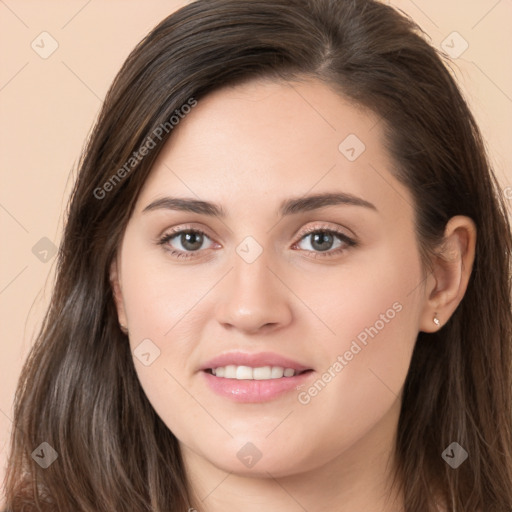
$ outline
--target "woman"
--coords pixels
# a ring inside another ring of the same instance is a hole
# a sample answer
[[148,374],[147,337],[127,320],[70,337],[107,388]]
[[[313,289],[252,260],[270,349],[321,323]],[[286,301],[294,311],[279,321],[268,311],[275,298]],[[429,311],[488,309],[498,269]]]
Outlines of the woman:
[[417,26],[392,8],[374,1],[294,0],[197,0],[165,19],[134,49],[113,83],[81,161],[59,257],[58,276],[51,306],[21,377],[15,404],[15,426],[6,488],[8,510],[140,511],[249,510],[509,511],[512,507],[510,225],[473,116],[438,54],[422,39]]

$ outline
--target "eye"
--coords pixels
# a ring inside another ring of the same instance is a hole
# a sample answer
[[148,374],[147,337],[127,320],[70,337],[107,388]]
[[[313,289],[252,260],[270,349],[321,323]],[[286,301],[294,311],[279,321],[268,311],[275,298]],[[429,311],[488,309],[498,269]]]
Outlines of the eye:
[[357,245],[356,241],[349,237],[345,233],[336,230],[316,227],[308,229],[296,245],[300,245],[304,241],[308,241],[301,248],[309,252],[314,252],[313,258],[323,257],[330,257],[335,256],[343,252],[349,248]]
[[[356,241],[349,237],[343,232],[316,226],[307,230],[293,247],[299,246],[309,239],[308,243],[299,248],[313,254],[313,258],[335,256],[343,252],[349,248],[357,245]],[[183,228],[165,234],[158,240],[158,244],[164,246],[167,251],[173,256],[177,258],[184,259],[194,257],[194,253],[198,253],[208,247],[204,247],[207,240],[212,240],[202,231],[197,229],[187,228]]]
[[203,231],[195,229],[182,229],[163,235],[160,239],[158,243],[163,246],[170,246],[165,248],[174,256],[178,258],[188,258],[194,256],[193,252],[198,252],[204,248],[203,246],[206,240],[211,240]]

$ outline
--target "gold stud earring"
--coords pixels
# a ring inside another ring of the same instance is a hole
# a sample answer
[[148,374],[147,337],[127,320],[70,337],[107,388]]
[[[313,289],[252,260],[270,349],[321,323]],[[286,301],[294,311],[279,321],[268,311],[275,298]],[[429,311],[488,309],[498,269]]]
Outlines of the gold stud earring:
[[440,325],[440,321],[437,317],[437,313],[435,313],[434,316],[433,321],[436,325],[437,326],[439,327]]

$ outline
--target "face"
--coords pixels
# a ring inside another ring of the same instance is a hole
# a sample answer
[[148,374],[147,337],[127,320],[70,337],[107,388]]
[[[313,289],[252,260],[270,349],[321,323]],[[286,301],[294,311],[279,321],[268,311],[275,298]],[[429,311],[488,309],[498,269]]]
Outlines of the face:
[[326,85],[315,81],[296,83],[257,81],[216,91],[203,99],[174,129],[141,192],[112,269],[120,322],[127,326],[137,374],[151,404],[188,453],[220,469],[243,474],[284,476],[321,467],[358,449],[372,451],[370,439],[381,441],[396,428],[400,397],[417,334],[422,307],[422,269],[414,230],[413,201],[407,189],[392,176],[393,163],[383,147],[381,125],[376,117],[352,105]]

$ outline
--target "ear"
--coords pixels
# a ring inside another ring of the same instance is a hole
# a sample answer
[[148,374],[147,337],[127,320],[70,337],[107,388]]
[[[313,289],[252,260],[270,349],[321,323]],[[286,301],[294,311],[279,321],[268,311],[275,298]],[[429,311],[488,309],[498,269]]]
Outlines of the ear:
[[117,311],[118,315],[118,320],[120,325],[123,332],[127,332],[128,325],[126,315],[123,299],[121,285],[119,268],[118,264],[117,257],[115,257],[112,262],[110,268],[109,277],[112,288],[113,293]]
[[[476,238],[477,234],[475,224],[471,218],[464,216],[455,216],[450,219],[446,226],[444,236],[444,242],[432,261],[432,272],[427,279],[427,284],[425,288],[426,300],[420,319],[419,331],[427,332],[434,332],[440,329],[448,320],[456,309],[465,294],[473,266],[475,256]],[[439,320],[439,326],[434,321],[435,315]]]

